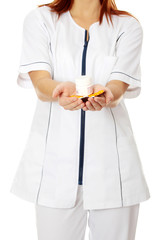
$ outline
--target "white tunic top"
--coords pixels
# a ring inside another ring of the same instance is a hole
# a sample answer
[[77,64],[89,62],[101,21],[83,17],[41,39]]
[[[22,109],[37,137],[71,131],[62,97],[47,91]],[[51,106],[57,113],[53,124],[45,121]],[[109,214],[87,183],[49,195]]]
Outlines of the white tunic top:
[[[139,95],[141,84],[140,61],[143,33],[141,25],[135,18],[128,16],[112,16],[114,27],[108,23],[104,14],[102,25],[96,22],[91,25],[89,31],[89,39],[86,58],[86,74],[92,78],[95,84],[98,83],[105,86],[108,81],[115,80],[120,80],[130,85],[119,105],[114,108],[105,107],[100,111],[86,111],[85,128],[85,136],[83,182],[83,199],[84,209],[100,209],[134,205],[150,198],[148,187],[144,175],[133,133],[127,110],[123,99],[136,97]],[[45,206],[59,208],[70,208],[75,205],[78,183],[79,159],[80,129],[80,118],[81,110],[70,111],[65,109],[56,102],[43,102],[37,98],[37,103],[29,136],[18,168],[13,181],[11,189],[12,193],[25,200]],[[50,72],[53,79],[60,81],[71,81],[75,82],[75,78],[81,75],[82,55],[84,43],[85,29],[78,25],[72,17],[69,11],[63,13],[59,19],[57,14],[50,11],[49,7],[46,6],[32,10],[28,13],[24,21],[22,52],[20,63],[19,73],[17,81],[20,86],[28,88],[33,88],[32,82],[27,72],[34,70],[46,70]]]

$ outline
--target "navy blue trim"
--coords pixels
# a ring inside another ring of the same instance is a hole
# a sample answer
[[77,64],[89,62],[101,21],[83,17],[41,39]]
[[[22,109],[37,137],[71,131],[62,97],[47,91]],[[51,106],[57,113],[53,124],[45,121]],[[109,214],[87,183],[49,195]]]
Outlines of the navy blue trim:
[[[45,153],[46,151],[47,143],[49,130],[50,126],[51,115],[52,103],[53,102],[50,102],[50,106],[48,120],[46,132],[45,143]],[[38,199],[39,195],[42,182],[43,176],[44,167],[45,166],[43,166],[41,171],[41,175],[39,187],[37,192],[36,203],[38,203]],[[43,165],[44,165],[44,162],[45,154],[44,152],[43,161]]]
[[86,55],[88,43],[89,39],[87,42],[87,30],[85,30],[85,36],[84,43],[83,48],[84,46],[83,50],[82,61],[82,75],[85,75],[86,73]]
[[45,63],[49,65],[51,68],[51,65],[47,62],[31,62],[33,63],[24,64],[19,66],[26,66],[39,63]]
[[83,174],[83,170],[84,156],[84,144],[85,140],[84,142],[85,132],[85,110],[84,112],[81,108],[81,123],[80,138],[80,147],[79,162],[79,184],[82,185]]
[[[84,112],[82,108],[81,110],[81,121],[80,138],[80,146],[79,163],[79,175],[78,184],[81,185],[83,184],[83,171],[84,155],[84,144],[85,140],[84,142],[85,136],[85,110]],[[88,40],[87,42],[87,31],[85,28],[85,35],[82,58],[82,75],[85,75],[86,73],[86,56],[88,43],[89,39]]]
[[113,71],[115,72],[111,72],[111,74],[114,73],[120,73],[125,75],[137,81],[140,81],[140,79],[137,79],[125,73],[117,71]]
[[123,31],[117,39],[116,41],[117,43],[119,39],[124,33]]
[[119,176],[120,182],[121,196],[121,201],[123,207],[123,200],[122,187],[122,183],[121,174],[120,165],[119,154],[118,150],[117,135],[117,130],[116,121],[112,110],[110,109],[112,108],[109,108],[114,122],[115,130],[116,144],[117,156],[118,156],[117,160],[118,158],[118,166]]

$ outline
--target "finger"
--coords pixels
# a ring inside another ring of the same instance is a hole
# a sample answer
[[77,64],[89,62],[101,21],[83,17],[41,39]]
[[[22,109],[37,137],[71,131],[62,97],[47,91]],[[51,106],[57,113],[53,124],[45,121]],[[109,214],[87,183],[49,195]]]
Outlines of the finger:
[[95,111],[96,110],[101,110],[102,106],[93,99],[95,98],[89,98],[88,100],[91,104]]
[[106,101],[105,97],[96,97],[95,96],[94,101],[98,103],[103,107],[106,105]]
[[89,110],[86,105],[82,108],[83,110],[84,111],[88,111]]
[[80,104],[76,107],[69,110],[77,110],[82,109],[85,105],[85,103],[82,103]]
[[54,90],[52,94],[53,99],[54,98],[58,97],[62,92],[63,94],[63,87],[61,86],[57,86]]
[[61,100],[61,106],[64,106],[62,107],[66,106],[66,107],[71,104],[74,103],[76,103],[78,100],[78,98],[74,97],[65,97],[63,96]]
[[69,104],[65,105],[63,105],[64,109],[72,110],[73,109],[77,107],[84,102],[80,99],[75,99],[77,100]]
[[88,100],[86,103],[86,108],[87,106],[88,110],[95,111],[95,109],[90,101]]

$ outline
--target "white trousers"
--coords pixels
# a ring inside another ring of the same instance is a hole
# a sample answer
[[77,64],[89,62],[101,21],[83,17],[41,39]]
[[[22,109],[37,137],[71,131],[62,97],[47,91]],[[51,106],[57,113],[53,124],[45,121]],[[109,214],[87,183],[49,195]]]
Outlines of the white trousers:
[[88,216],[89,238],[91,240],[134,240],[135,236],[137,223],[139,210],[139,204],[127,207],[115,208],[108,209],[86,210],[83,209],[83,185],[78,185],[78,189],[76,203],[73,208],[52,208],[39,205],[35,205],[36,213],[36,223],[38,238],[38,240],[84,240],[87,221],[87,212]]

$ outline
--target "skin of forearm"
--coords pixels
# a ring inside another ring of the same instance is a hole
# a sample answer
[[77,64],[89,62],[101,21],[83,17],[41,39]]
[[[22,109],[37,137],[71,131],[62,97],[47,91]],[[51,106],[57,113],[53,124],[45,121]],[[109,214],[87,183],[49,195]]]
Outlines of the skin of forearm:
[[114,97],[113,101],[107,106],[109,107],[116,107],[119,103],[123,97],[123,96],[129,85],[129,84],[123,82],[118,80],[113,80],[109,82],[105,85],[105,86],[109,88],[111,91]]
[[50,78],[42,78],[38,80],[36,85],[35,88],[38,98],[43,101],[57,101],[58,99],[58,97],[53,99],[52,96],[53,91],[57,85],[61,83],[60,81],[57,81]]

